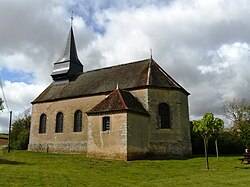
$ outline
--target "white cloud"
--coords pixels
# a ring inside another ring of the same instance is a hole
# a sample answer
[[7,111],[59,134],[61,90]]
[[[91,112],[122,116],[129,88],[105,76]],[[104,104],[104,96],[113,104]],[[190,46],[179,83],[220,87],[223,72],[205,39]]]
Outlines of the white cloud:
[[[7,104],[9,108],[9,110],[13,111],[13,120],[17,119],[24,111],[30,108],[31,108],[31,101],[32,101],[45,89],[45,85],[32,85],[21,82],[14,82],[7,81],[3,82],[3,89],[7,100]],[[1,112],[0,113],[0,133],[3,132],[7,132],[9,123],[9,112],[5,102],[4,105],[5,109]],[[0,93],[0,98],[4,98],[1,90]]]
[[[5,94],[7,100],[7,104],[8,104],[10,110],[13,110],[20,113],[27,109],[31,107],[31,101],[33,101],[41,92],[45,87],[45,85],[36,85],[28,84],[21,82],[15,82],[5,81],[3,84],[3,90]],[[0,97],[3,98],[2,91],[0,93]],[[4,102],[5,108],[4,112],[7,108]]]
[[2,60],[1,67],[5,67],[14,71],[19,70],[19,71],[28,72],[33,72],[34,70],[34,65],[32,61],[29,57],[22,53],[13,53],[12,55],[4,56],[3,55],[1,62]]
[[215,50],[208,51],[208,58],[210,58],[212,63],[210,65],[206,65],[198,66],[198,68],[203,74],[210,73],[218,73],[220,74],[236,65],[243,64],[248,65],[244,63],[248,61],[249,61],[250,53],[250,49],[248,44],[246,43],[234,42],[236,43],[230,44],[232,45],[227,44],[223,44],[218,50],[214,51]]

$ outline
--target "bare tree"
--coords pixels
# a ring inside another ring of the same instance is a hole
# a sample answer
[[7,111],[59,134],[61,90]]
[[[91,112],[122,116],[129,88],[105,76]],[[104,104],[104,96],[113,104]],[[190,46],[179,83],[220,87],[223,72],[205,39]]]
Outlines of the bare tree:
[[249,103],[246,99],[238,100],[234,99],[231,101],[225,102],[222,107],[222,113],[230,123],[233,131],[240,137],[245,147],[248,148],[250,147],[250,101]]
[[222,114],[230,121],[231,125],[235,126],[233,125],[238,122],[241,121],[242,113],[242,109],[248,105],[248,102],[244,99],[240,100],[234,99],[231,101],[227,101],[223,103],[222,108]]

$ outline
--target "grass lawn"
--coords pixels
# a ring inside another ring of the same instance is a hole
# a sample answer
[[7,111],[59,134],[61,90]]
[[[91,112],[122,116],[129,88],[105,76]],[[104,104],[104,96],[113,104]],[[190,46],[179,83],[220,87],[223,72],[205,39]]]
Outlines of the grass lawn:
[[88,158],[84,155],[73,155],[65,154],[61,155],[57,154],[38,153],[23,151],[13,151],[9,154],[5,152],[0,155],[0,187],[11,186],[97,186],[107,186],[105,187],[116,186],[176,186],[180,187],[185,186],[233,186],[250,186],[250,165],[241,164],[238,159],[242,156],[221,156],[218,161],[215,157],[209,157],[210,171],[205,170],[205,161],[203,157],[199,157],[185,160],[143,160],[126,162],[124,161],[116,161],[92,159]]

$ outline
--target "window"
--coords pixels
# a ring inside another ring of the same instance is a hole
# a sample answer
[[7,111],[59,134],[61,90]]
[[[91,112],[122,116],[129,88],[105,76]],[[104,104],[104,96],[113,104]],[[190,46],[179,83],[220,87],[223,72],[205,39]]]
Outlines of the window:
[[46,133],[46,115],[44,114],[43,113],[40,117],[39,129],[39,133]]
[[77,110],[74,115],[74,132],[81,132],[82,130],[82,112],[79,110]]
[[63,113],[61,112],[59,112],[56,117],[56,127],[55,132],[58,133],[62,133],[63,131]]
[[102,118],[103,126],[103,131],[111,130],[110,129],[110,117],[104,117]]
[[170,124],[171,119],[170,114],[170,109],[169,105],[165,103],[161,103],[159,106],[158,111],[159,109],[159,127],[164,129],[166,128],[170,128],[171,126],[171,122]]

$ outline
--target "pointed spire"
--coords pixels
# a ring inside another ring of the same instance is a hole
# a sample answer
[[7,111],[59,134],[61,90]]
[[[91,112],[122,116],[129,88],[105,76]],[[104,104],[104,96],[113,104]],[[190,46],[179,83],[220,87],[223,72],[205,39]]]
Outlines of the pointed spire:
[[76,46],[74,36],[72,27],[71,27],[68,35],[66,45],[61,56],[57,61],[57,62],[61,62],[70,61],[77,64],[81,64],[81,63],[78,58]]
[[72,24],[67,38],[66,45],[63,51],[61,56],[54,64],[54,69],[51,76],[52,76],[53,80],[58,82],[59,81],[63,80],[63,82],[67,81],[71,81],[77,74],[83,71],[83,66],[79,59],[78,58],[76,46],[74,36]]

